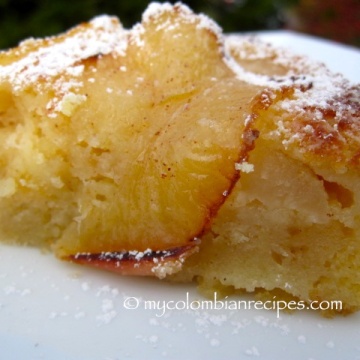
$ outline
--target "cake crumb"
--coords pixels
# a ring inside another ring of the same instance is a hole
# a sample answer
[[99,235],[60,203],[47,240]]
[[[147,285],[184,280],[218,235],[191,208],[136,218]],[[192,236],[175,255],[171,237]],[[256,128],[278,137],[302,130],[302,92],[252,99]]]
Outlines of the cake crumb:
[[246,173],[250,173],[254,171],[254,165],[249,163],[245,161],[246,162],[239,163],[235,163],[235,169],[242,172]]

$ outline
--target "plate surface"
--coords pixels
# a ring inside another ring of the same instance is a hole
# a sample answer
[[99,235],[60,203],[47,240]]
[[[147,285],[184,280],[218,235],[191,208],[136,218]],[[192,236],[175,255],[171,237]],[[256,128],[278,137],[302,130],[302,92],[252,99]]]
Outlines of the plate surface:
[[[52,255],[41,254],[38,250],[0,245],[0,348],[1,358],[9,360],[28,359],[79,360],[152,359],[287,359],[360,359],[360,314],[332,319],[325,319],[317,312],[299,311],[294,314],[262,310],[240,308],[232,309],[230,299],[221,300],[212,308],[198,295],[194,286],[169,284],[152,279],[122,277],[54,260]],[[324,62],[334,71],[342,73],[354,82],[360,82],[360,51],[318,39],[284,31],[260,33],[263,38],[277,45],[287,47],[300,54],[307,54],[313,58]]]

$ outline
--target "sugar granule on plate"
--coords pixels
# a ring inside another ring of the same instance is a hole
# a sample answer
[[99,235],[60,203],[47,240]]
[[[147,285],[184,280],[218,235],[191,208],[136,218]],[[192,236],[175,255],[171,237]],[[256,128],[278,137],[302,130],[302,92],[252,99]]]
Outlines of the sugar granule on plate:
[[297,339],[299,343],[304,344],[306,343],[306,337],[303,335],[299,335]]
[[258,347],[253,346],[249,349],[245,350],[245,354],[249,356],[254,356],[259,357],[260,355],[260,353],[258,349],[256,348]]
[[210,345],[213,347],[217,347],[221,345],[219,344],[221,344],[219,339],[214,338],[210,340]]
[[110,299],[103,299],[102,302],[101,309],[102,313],[95,318],[100,322],[104,324],[108,324],[117,316],[117,312],[114,309],[114,305],[112,300]]
[[90,290],[90,286],[89,283],[85,282],[84,281],[81,285],[81,289],[84,291],[86,291]]
[[81,311],[77,312],[74,316],[75,319],[78,320],[85,317],[85,312]]

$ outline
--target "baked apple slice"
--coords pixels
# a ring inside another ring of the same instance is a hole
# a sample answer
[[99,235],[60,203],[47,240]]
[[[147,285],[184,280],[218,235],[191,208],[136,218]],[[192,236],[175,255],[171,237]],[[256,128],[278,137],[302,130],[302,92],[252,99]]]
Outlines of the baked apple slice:
[[[165,275],[179,269],[179,263],[194,252],[198,239],[210,225],[211,221],[239,176],[234,164],[245,160],[250,145],[243,141],[245,118],[249,116],[252,99],[259,89],[237,79],[226,64],[218,30],[210,20],[195,15],[183,6],[164,7],[152,7],[145,12],[142,24],[135,26],[129,33],[128,46],[124,55],[101,56],[86,60],[83,77],[85,101],[69,121],[69,154],[73,177],[79,179],[78,189],[75,193],[79,216],[68,228],[56,245],[57,253],[62,257],[125,273]],[[145,252],[149,255],[144,258],[141,254]],[[134,250],[136,256],[128,256]],[[155,271],[160,267],[166,271]]]

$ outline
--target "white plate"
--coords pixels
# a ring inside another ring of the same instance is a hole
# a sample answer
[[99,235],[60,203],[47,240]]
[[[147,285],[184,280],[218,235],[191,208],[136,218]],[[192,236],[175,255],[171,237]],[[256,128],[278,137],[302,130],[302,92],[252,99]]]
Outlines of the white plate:
[[[193,309],[200,304],[194,300],[200,299],[194,286],[169,284],[152,279],[126,278],[54,260],[53,255],[45,255],[34,249],[12,247],[0,245],[0,359],[100,360],[121,359],[244,359],[252,358],[267,359],[360,359],[360,314],[332,319],[325,319],[317,312],[300,311],[292,315],[281,312],[279,318],[275,312],[263,310],[251,310],[207,309]],[[335,71],[343,72],[350,79],[360,82],[360,52],[355,49],[288,32],[268,32],[261,35],[275,44],[288,47],[299,53],[308,54],[314,58],[325,62]],[[174,306],[189,308],[180,310],[170,309]],[[148,309],[156,304],[148,301],[156,301],[157,309]],[[127,307],[139,305],[135,310]],[[221,303],[225,308],[227,299]]]

